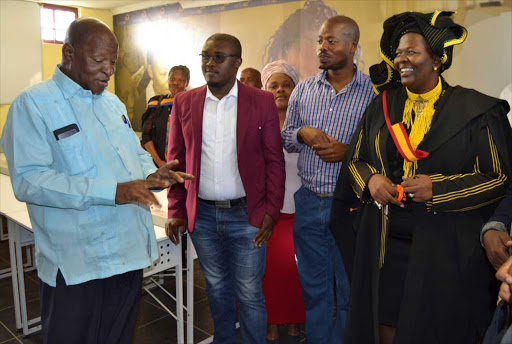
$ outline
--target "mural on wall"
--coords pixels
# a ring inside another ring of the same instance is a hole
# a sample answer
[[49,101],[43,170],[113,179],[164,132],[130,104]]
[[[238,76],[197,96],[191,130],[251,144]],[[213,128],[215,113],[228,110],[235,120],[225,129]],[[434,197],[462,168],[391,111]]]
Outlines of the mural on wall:
[[[450,83],[475,88],[497,97],[502,88],[510,83],[511,67],[507,62],[488,65],[485,70],[476,68],[482,47],[501,52],[504,61],[510,61],[512,44],[503,45],[499,42],[512,42],[510,30],[493,29],[491,34],[481,26],[492,27],[511,27],[512,9],[510,5],[487,8],[469,6],[465,0],[398,1],[392,0],[249,0],[240,2],[196,8],[182,8],[179,3],[150,8],[114,16],[114,30],[119,42],[119,58],[115,78],[116,94],[125,104],[134,129],[140,132],[141,116],[146,108],[147,100],[154,95],[167,93],[167,73],[173,65],[186,65],[191,71],[190,89],[205,84],[200,67],[201,63],[199,55],[206,39],[213,34],[219,32],[232,34],[241,40],[243,62],[240,71],[249,66],[261,70],[266,63],[280,59],[285,59],[299,70],[301,80],[319,72],[316,47],[318,32],[323,22],[330,17],[340,14],[345,14],[356,20],[360,28],[361,36],[355,63],[368,74],[368,67],[381,61],[379,54],[379,44],[384,20],[392,15],[406,11],[431,12],[437,9],[456,11],[455,21],[462,24],[469,30],[468,40],[454,51],[454,66],[444,75]],[[466,73],[467,69],[482,71],[477,79],[474,73]],[[498,34],[500,38],[490,42],[486,37]],[[365,51],[364,62],[360,58]],[[485,78],[493,82],[482,82]]]
[[[319,29],[325,20],[338,14],[336,10],[321,0],[296,1],[292,0],[267,0],[253,1],[213,6],[196,9],[182,9],[178,3],[114,16],[114,30],[120,45],[120,50],[116,77],[116,93],[126,106],[134,129],[140,130],[141,114],[145,111],[146,101],[154,95],[168,93],[167,84],[167,73],[172,66],[180,64],[187,65],[191,71],[190,87],[196,87],[205,83],[200,69],[199,54],[206,38],[217,32],[226,32],[236,36],[242,41],[243,51],[244,67],[249,65],[260,70],[266,63],[276,60],[285,59],[298,68],[302,79],[318,72],[318,63],[316,55],[316,42]],[[277,5],[281,5],[286,3],[294,3],[288,16],[284,11],[272,12],[277,25],[273,28],[264,25],[257,32],[260,54],[256,56],[250,52],[254,50],[249,47],[254,41],[240,35],[235,28],[242,23],[230,23],[220,13],[231,10],[250,10],[254,7],[265,6],[267,14]]]
[[338,15],[337,11],[322,1],[306,1],[303,8],[297,10],[287,17],[270,38],[268,43],[265,47],[265,52],[262,58],[261,67],[273,61],[284,59],[297,68],[300,73],[300,78],[304,79],[318,72],[318,68],[316,47],[316,43],[321,25],[329,18]]

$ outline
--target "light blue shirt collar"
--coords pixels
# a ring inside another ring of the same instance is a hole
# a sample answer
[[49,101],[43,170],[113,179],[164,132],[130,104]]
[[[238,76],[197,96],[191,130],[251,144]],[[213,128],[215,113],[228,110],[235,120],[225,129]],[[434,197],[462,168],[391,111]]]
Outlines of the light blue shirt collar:
[[69,99],[73,97],[79,93],[84,96],[89,97],[98,97],[102,96],[105,90],[100,94],[93,94],[90,90],[86,90],[66,75],[60,70],[61,65],[57,64],[54,70],[54,75],[53,73],[52,79],[57,85],[61,90],[63,94],[65,99]]

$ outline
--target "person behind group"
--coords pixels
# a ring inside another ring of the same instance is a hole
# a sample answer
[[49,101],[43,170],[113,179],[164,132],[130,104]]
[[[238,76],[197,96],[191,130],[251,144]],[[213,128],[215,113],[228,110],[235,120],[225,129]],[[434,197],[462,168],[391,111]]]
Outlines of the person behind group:
[[171,117],[168,160],[179,159],[179,171],[194,171],[197,178],[169,193],[168,217],[166,231],[172,241],[178,244],[180,235],[188,229],[206,280],[208,298],[214,325],[214,342],[223,344],[238,343],[235,325],[236,320],[235,297],[239,306],[241,335],[244,343],[265,343],[267,316],[262,288],[262,280],[265,268],[266,242],[270,236],[283,204],[285,181],[285,167],[279,131],[279,118],[272,94],[237,82],[236,77],[238,69],[242,62],[242,49],[239,40],[232,35],[219,33],[211,36],[206,40],[201,53],[201,66],[207,85],[178,94],[175,98]]
[[[267,342],[277,343],[279,339],[278,324],[287,324],[290,342],[299,343],[300,324],[305,322],[305,308],[298,276],[293,239],[293,222],[295,210],[293,195],[301,185],[297,167],[298,153],[289,153],[284,150],[286,170],[286,178],[284,204],[272,235],[267,244],[267,261],[265,275],[263,281],[263,290],[267,311]],[[272,92],[278,111],[281,130],[283,126],[290,96],[299,80],[299,74],[294,67],[283,60],[268,63],[263,69],[261,80],[264,90]]]
[[[429,14],[410,12],[394,15],[386,20],[380,45],[383,62],[370,68],[372,83],[380,94],[368,107],[352,140],[334,197],[331,224],[351,279],[351,297],[345,339],[347,343],[479,343],[491,318],[497,289],[493,292],[493,272],[479,243],[480,229],[496,201],[503,197],[511,170],[510,153],[510,135],[505,115],[509,108],[505,102],[459,86],[452,87],[440,75],[452,65],[453,45],[462,43],[467,35],[466,29],[452,21],[452,12],[437,11]],[[347,221],[357,209],[353,222]],[[406,197],[401,200],[400,186]]]
[[[482,234],[485,240],[485,247],[487,255],[494,267],[498,269],[496,273],[496,277],[501,283],[499,293],[499,297],[509,303],[511,302],[512,280],[512,257],[509,257],[508,248],[512,246],[512,237],[509,235],[512,234],[512,183],[509,183],[506,196],[500,203],[490,218],[482,228]],[[502,325],[499,320],[501,310],[498,308],[484,339],[483,343],[496,343],[505,344],[512,343],[512,325],[502,333],[500,333]],[[504,318],[509,315],[503,314]]]
[[242,84],[254,87],[261,89],[262,87],[261,75],[259,71],[253,68],[250,67],[245,69],[241,72],[240,81]]
[[164,165],[166,161],[167,146],[168,142],[169,121],[174,97],[177,93],[184,92],[190,81],[190,70],[185,66],[179,65],[171,68],[168,74],[168,87],[169,93],[154,96],[149,101],[145,112],[142,116],[142,134],[141,141],[143,146],[151,155],[155,164],[159,167]]
[[178,164],[175,160],[156,170],[148,154],[141,148],[137,137],[131,128],[125,107],[117,97],[105,90],[110,78],[114,73],[118,54],[118,44],[113,33],[105,23],[93,18],[79,18],[69,25],[62,51],[62,63],[55,68],[52,78],[26,89],[11,104],[1,141],[6,157],[13,189],[17,199],[26,203],[35,237],[36,253],[35,260],[38,273],[41,308],[42,337],[44,343],[129,343],[132,337],[142,288],[142,270],[159,257],[149,206],[158,202],[148,188],[167,187],[192,176],[170,171]]
[[[339,343],[342,339],[349,298],[349,285],[344,269],[342,259],[329,229],[329,220],[333,193],[348,143],[366,107],[374,96],[369,77],[361,72],[353,63],[353,59],[359,39],[359,28],[354,20],[345,16],[336,16],[327,20],[320,29],[317,46],[319,66],[323,71],[299,83],[292,92],[282,134],[284,148],[289,152],[299,152],[298,167],[302,186],[294,195],[296,209],[293,233],[299,276],[306,308],[306,334],[308,343]],[[333,325],[332,316],[334,309],[333,278],[336,283],[336,320]]]

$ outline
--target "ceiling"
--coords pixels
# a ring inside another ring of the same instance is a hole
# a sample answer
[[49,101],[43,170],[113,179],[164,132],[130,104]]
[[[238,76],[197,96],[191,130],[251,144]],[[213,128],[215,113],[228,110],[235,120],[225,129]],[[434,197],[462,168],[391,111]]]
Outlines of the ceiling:
[[32,0],[27,0],[33,2],[67,6],[72,6],[85,7],[99,9],[110,10],[114,15],[162,5],[171,4],[179,2],[183,8],[200,7],[209,6],[224,3],[230,3],[244,0],[183,0],[179,1],[165,0],[91,0]]

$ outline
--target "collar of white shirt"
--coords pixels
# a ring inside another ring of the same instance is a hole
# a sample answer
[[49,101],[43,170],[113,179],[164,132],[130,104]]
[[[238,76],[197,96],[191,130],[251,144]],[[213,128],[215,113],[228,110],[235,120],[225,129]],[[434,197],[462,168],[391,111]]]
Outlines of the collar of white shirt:
[[[238,97],[238,83],[236,80],[233,86],[230,90],[228,94],[224,97],[222,98],[226,98],[232,96],[236,98]],[[210,99],[216,101],[220,101],[217,97],[213,95],[208,86],[207,87],[206,95],[205,99]]]

